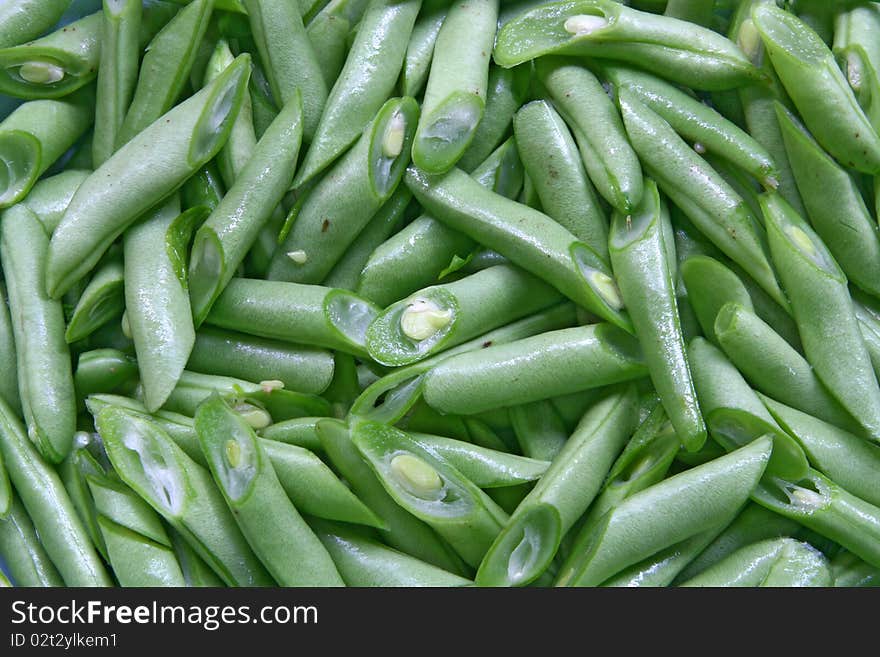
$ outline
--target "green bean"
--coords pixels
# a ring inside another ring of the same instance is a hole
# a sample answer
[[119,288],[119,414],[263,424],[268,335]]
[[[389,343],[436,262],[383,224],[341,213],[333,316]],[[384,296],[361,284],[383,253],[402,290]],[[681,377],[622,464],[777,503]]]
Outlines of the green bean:
[[0,49],[21,44],[28,42],[42,35],[57,23],[69,6],[69,0],[32,0],[24,2],[5,4],[0,11],[0,23],[3,27],[0,31]]
[[88,88],[63,99],[57,100],[47,99],[30,101],[22,104],[0,123],[0,160],[6,170],[0,189],[0,208],[8,207],[23,199],[41,175],[90,128],[93,118],[92,102],[94,97],[92,89]]
[[18,383],[17,368],[17,353],[14,338],[14,328],[7,302],[6,286],[0,283],[0,368],[8,374],[0,380],[0,397],[15,410],[20,412],[21,406]]
[[333,464],[351,485],[358,497],[389,527],[380,531],[380,536],[390,545],[416,558],[456,574],[464,574],[467,570],[461,560],[433,529],[400,506],[396,500],[391,497],[351,440],[350,432],[346,424],[337,420],[323,419],[316,426],[324,450]]
[[[646,373],[637,340],[612,325],[604,323],[549,332],[472,352],[466,352],[444,360],[427,373],[423,385],[424,400],[435,409],[445,413],[472,414],[495,408],[520,404],[643,377]],[[503,388],[491,382],[505,381]]]
[[225,195],[196,233],[190,258],[188,277],[189,296],[192,304],[192,312],[196,326],[201,325],[219,295],[231,280],[274,209],[281,201],[290,183],[299,152],[302,135],[302,105],[298,94],[294,94],[269,127],[254,149],[253,153]]
[[412,161],[425,171],[436,174],[446,172],[455,165],[474,138],[475,132],[485,112],[489,67],[499,8],[499,0],[467,0],[451,5],[437,36],[417,130],[412,145]]
[[876,130],[880,124],[880,102],[876,99],[880,91],[880,53],[873,35],[880,26],[880,13],[875,5],[865,3],[847,8],[837,14],[834,27],[832,51],[858,101]]
[[677,135],[670,125],[643,104],[625,87],[617,91],[624,123],[631,141],[647,172],[676,205],[680,207],[699,230],[730,258],[745,269],[772,298],[785,308],[787,301],[778,284],[767,254],[764,231],[745,203],[724,180]]
[[514,132],[519,155],[539,198],[544,212],[572,233],[575,237],[589,245],[603,260],[607,260],[608,226],[594,187],[587,177],[574,140],[565,123],[551,105],[545,101],[534,101],[517,110],[514,120]]
[[533,276],[509,265],[498,265],[451,283],[428,287],[390,306],[372,321],[367,331],[367,347],[372,358],[382,364],[394,366],[406,365],[467,341],[485,332],[532,314],[558,302],[561,296],[552,288]]
[[[141,215],[170,194],[217,153],[227,138],[246,89],[249,56],[243,54],[214,82],[168,112],[163,120],[153,123],[112,156],[80,186],[55,231],[50,246],[46,273],[47,289],[52,298],[58,298],[94,266],[112,242]],[[111,185],[106,184],[108,176],[115,182]]]
[[435,529],[469,565],[476,567],[507,520],[507,514],[482,491],[455,469],[423,448],[406,433],[392,427],[373,422],[358,422],[352,429],[351,439],[388,493],[399,505]]
[[761,438],[724,456],[668,478],[633,495],[611,510],[593,527],[586,527],[572,555],[561,568],[555,585],[597,586],[616,573],[657,552],[729,522],[744,504],[762,476],[770,458],[772,443],[769,438]]
[[21,203],[33,212],[43,224],[47,233],[51,234],[60,221],[70,201],[78,188],[89,175],[89,171],[73,169],[69,169],[55,175],[42,179],[35,184]]
[[[259,558],[281,586],[333,586],[344,584],[329,555],[288,498],[268,460],[268,456],[250,426],[220,398],[215,397],[200,405],[195,417],[195,427],[213,476],[242,532]],[[290,559],[290,550],[297,556],[296,560]]]
[[849,280],[871,294],[880,294],[880,284],[876,281],[880,275],[880,266],[876,263],[880,257],[880,242],[876,222],[867,208],[855,182],[847,171],[838,165],[811,137],[792,114],[777,102],[775,106],[794,175],[811,224]]
[[109,586],[111,582],[56,472],[42,460],[33,447],[19,421],[6,403],[0,398],[0,446],[11,481],[33,523],[41,544],[56,567],[67,586]]
[[98,512],[98,523],[107,546],[109,560],[120,586],[127,587],[172,586],[185,586],[185,581],[171,544],[158,515],[149,505],[128,487],[112,478],[91,475],[86,478]]
[[[627,216],[615,211],[612,219],[609,248],[612,264],[624,302],[634,323],[636,334],[642,344],[645,362],[664,407],[681,441],[688,451],[697,451],[705,442],[707,435],[690,372],[677,307],[670,263],[664,241],[663,223],[670,220],[663,208],[655,182],[647,180],[641,203]],[[671,233],[671,226],[664,232]]]
[[750,501],[734,520],[694,559],[681,571],[675,581],[676,584],[692,579],[743,547],[762,541],[797,535],[801,527],[798,523]]
[[99,393],[132,392],[139,381],[139,373],[136,361],[130,356],[118,350],[110,348],[103,348],[84,352],[79,355],[74,376],[74,381],[77,397],[83,399],[92,394]]
[[141,63],[136,87],[129,107],[119,131],[115,147],[119,149],[173,107],[189,77],[200,44],[209,24],[214,5],[213,0],[194,0],[181,10],[151,41]]
[[208,472],[184,454],[163,430],[141,415],[119,407],[110,406],[101,410],[95,420],[111,462],[122,480],[178,531],[195,550],[228,585],[270,585],[272,580],[251,550]]
[[9,509],[5,516],[0,519],[0,553],[12,578],[18,586],[26,587],[49,586],[63,586],[63,580],[49,558],[29,516],[18,496],[13,495]]
[[575,321],[573,305],[566,303],[492,331],[480,337],[414,364],[396,369],[368,387],[353,404],[350,411],[351,415],[392,424],[400,420],[420,398],[425,374],[445,359],[461,354],[478,351],[493,345],[508,343],[544,332],[571,326]]
[[121,254],[108,252],[107,260],[98,267],[79,299],[68,322],[65,338],[68,343],[73,343],[83,339],[108,322],[120,317],[125,309],[123,266]]
[[505,69],[490,64],[489,71],[484,113],[474,132],[473,138],[465,151],[455,166],[467,172],[471,172],[484,162],[501,143],[507,135],[515,113],[526,99],[531,73],[530,66],[522,66],[512,69]]
[[769,152],[753,137],[708,106],[658,77],[622,66],[608,65],[602,67],[601,72],[618,88],[623,87],[630,91],[636,98],[666,121],[682,136],[693,143],[697,152],[710,151],[740,167],[767,187],[775,189],[778,184],[775,164]]
[[[425,214],[416,219],[375,249],[363,267],[357,287],[358,292],[379,305],[385,306],[437,281],[455,259],[466,260],[476,246],[471,238]],[[522,177],[522,167],[514,140],[507,140],[471,174],[478,182],[505,196],[512,197],[518,193]]]
[[880,508],[862,500],[812,468],[804,478],[791,481],[774,477],[766,477],[756,489],[753,495],[754,501],[769,509],[794,520],[823,536],[829,538],[876,567],[880,567],[880,541]]
[[808,544],[789,538],[777,538],[756,543],[739,549],[694,577],[679,585],[687,587],[787,587],[796,586],[827,587],[831,585],[832,579],[828,561],[823,554]]
[[170,527],[169,532],[174,550],[187,587],[221,587],[224,583],[217,575],[193,549],[179,533]]
[[88,535],[91,542],[104,560],[108,561],[107,547],[98,522],[98,512],[87,482],[87,476],[105,476],[108,470],[97,459],[89,449],[94,449],[96,435],[83,431],[74,435],[74,447],[66,459],[57,466],[57,471],[73,506]]
[[771,61],[785,88],[814,137],[830,154],[847,167],[874,174],[880,172],[880,138],[865,115],[828,47],[809,26],[795,16],[767,3],[757,3],[751,9],[751,19],[761,38]]
[[367,0],[330,0],[314,18],[307,23],[306,32],[314,51],[320,54],[318,65],[328,88],[332,87],[344,66],[347,54],[348,40],[352,27],[356,25],[366,10]]
[[75,398],[69,350],[64,338],[64,319],[61,303],[48,298],[45,291],[45,270],[48,238],[36,216],[23,206],[15,206],[5,212],[0,228],[0,251],[7,288],[16,348],[18,383],[22,408],[30,436],[42,456],[53,463],[60,462],[69,452],[75,425]]
[[711,27],[715,3],[714,0],[669,0],[664,11],[665,16],[682,20],[707,27]]
[[394,98],[387,101],[363,131],[357,143],[333,166],[307,195],[289,232],[273,257],[267,278],[302,283],[319,283],[326,277],[370,219],[393,194],[402,176],[406,165],[419,110],[416,102],[410,98]]
[[567,442],[571,433],[550,399],[541,400],[511,407],[507,409],[510,422],[520,450],[526,457],[550,461],[554,460]]
[[406,183],[418,200],[439,220],[498,252],[515,264],[545,280],[578,304],[626,330],[631,330],[629,319],[622,311],[622,303],[610,272],[595,252],[546,215],[491,192],[459,170],[453,170],[441,178],[432,177],[412,167],[407,171]]
[[225,189],[221,176],[214,163],[209,163],[191,176],[180,189],[182,206],[186,210],[193,210],[201,205],[208,214],[217,206],[225,193]]
[[807,359],[830,392],[874,440],[880,440],[880,390],[859,330],[845,276],[821,240],[798,214],[778,195],[764,194],[760,199],[766,222],[773,259],[791,302]]
[[406,187],[400,186],[371,219],[348,248],[345,254],[327,275],[322,284],[356,292],[364,268],[374,251],[382,245],[392,234],[397,232],[412,199],[412,195]]
[[307,144],[313,137],[327,97],[327,86],[322,75],[317,56],[306,32],[297,2],[286,0],[244,0],[253,37],[276,105],[280,107],[288,104],[298,89],[302,99],[303,115],[303,139]]
[[423,91],[428,77],[436,41],[439,32],[448,12],[449,4],[448,0],[430,0],[424,2],[415,21],[407,46],[400,78],[400,86],[404,95],[416,97]]
[[207,327],[203,327],[197,334],[187,366],[190,370],[207,374],[236,377],[255,381],[280,380],[286,389],[304,393],[320,394],[328,388],[333,375],[333,358],[329,352],[312,347],[303,347],[290,344]]
[[495,62],[503,66],[511,66],[547,54],[576,55],[614,59],[635,64],[673,81],[699,89],[712,90],[730,89],[761,78],[760,73],[734,44],[709,29],[675,19],[641,12],[610,0],[571,0],[543,5],[521,14],[499,30],[494,51]]
[[[108,159],[116,149],[117,141],[137,85],[140,60],[139,36],[142,13],[142,0],[104,0],[102,4],[101,48],[98,70],[95,109],[95,127],[92,145],[92,165],[99,166]],[[154,59],[156,55],[149,55],[150,59]]]
[[774,447],[768,472],[782,476],[797,478],[803,476],[808,467],[806,456],[797,442],[780,428],[761,401],[736,369],[717,348],[701,338],[695,338],[689,345],[688,354],[698,398],[711,436],[728,451],[764,436],[772,437]]
[[571,127],[579,147],[584,167],[600,195],[617,210],[624,213],[632,212],[640,203],[643,191],[642,172],[638,157],[629,142],[618,112],[599,81],[590,71],[565,58],[543,57],[536,64],[536,74],[556,107]]
[[318,453],[323,452],[323,446],[317,431],[317,423],[323,418],[317,417],[301,417],[274,423],[264,428],[259,430],[259,435],[265,439],[298,446]]
[[314,285],[237,278],[231,280],[214,304],[206,320],[208,324],[266,338],[336,349],[357,355],[366,354],[366,332],[369,324],[379,314],[379,309],[369,302],[345,290]]
[[833,586],[838,587],[873,587],[880,586],[880,569],[863,561],[850,552],[842,551],[831,560],[830,566],[833,578]]
[[297,417],[324,416],[329,414],[330,406],[327,401],[314,395],[285,390],[278,380],[270,380],[256,383],[234,378],[196,373],[184,370],[165,404],[164,409],[192,417],[200,403],[211,396],[217,394],[232,401],[263,409],[262,414],[269,413],[265,424]]
[[330,91],[311,143],[292,184],[297,188],[324,170],[353,143],[372,120],[382,105],[391,95],[402,67],[406,49],[422,0],[373,0],[367,8],[343,67]]
[[626,389],[612,392],[588,411],[542,478],[519,505],[484,557],[476,576],[476,584],[487,586],[512,586],[529,584],[547,569],[559,548],[562,538],[597,495],[611,466],[635,427],[637,416],[635,412],[636,396],[634,387],[629,385]]
[[718,341],[714,328],[717,314],[726,303],[736,303],[749,312],[754,310],[751,298],[739,277],[719,261],[704,255],[693,255],[683,261],[680,267],[681,275],[687,290],[689,302],[698,320],[704,336],[717,345]]
[[347,586],[354,587],[447,587],[472,585],[471,581],[383,545],[370,537],[341,524],[311,519],[310,524],[330,554]]
[[801,444],[811,463],[815,468],[855,495],[874,505],[880,505],[880,487],[873,474],[880,465],[880,447],[866,441],[839,427],[766,397],[762,397],[763,402],[779,424]]

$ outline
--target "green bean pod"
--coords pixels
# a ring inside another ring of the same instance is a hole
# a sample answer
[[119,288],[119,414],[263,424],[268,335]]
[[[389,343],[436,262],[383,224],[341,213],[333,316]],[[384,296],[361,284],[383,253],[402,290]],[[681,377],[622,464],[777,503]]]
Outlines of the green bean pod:
[[423,433],[411,432],[411,436],[419,445],[458,470],[463,476],[482,489],[514,486],[540,479],[550,465],[549,461],[534,459],[480,446],[469,442]]
[[29,42],[43,34],[56,24],[68,8],[71,0],[28,0],[30,1],[5,4],[0,9],[0,48],[5,48]]
[[668,478],[633,495],[611,510],[594,527],[586,528],[577,547],[561,568],[556,582],[556,586],[595,586],[624,569],[657,552],[725,524],[733,518],[752,493],[762,476],[770,458],[772,443],[769,438],[761,438],[724,456]]
[[482,491],[452,467],[423,448],[406,433],[389,426],[371,422],[359,422],[352,428],[351,440],[372,469],[390,496],[405,509],[432,527],[449,542],[467,564],[476,567],[507,520],[507,515]]
[[429,73],[437,36],[448,12],[449,2],[445,0],[429,0],[424,2],[416,18],[407,46],[400,78],[400,85],[403,95],[417,97],[424,89]]
[[302,136],[302,107],[299,95],[295,93],[273,121],[256,146],[246,164],[219,203],[195,234],[189,263],[188,286],[195,326],[201,325],[219,295],[231,280],[275,208],[281,201],[290,183],[299,153]]
[[[135,137],[112,156],[79,187],[56,230],[50,243],[46,277],[48,293],[57,299],[94,267],[111,243],[142,214],[174,191],[218,152],[227,138],[246,89],[250,56],[242,55],[213,83],[178,105]],[[108,176],[115,182],[111,186],[106,183]]]
[[515,113],[527,98],[531,72],[530,67],[526,65],[511,69],[505,69],[490,64],[489,71],[484,113],[474,132],[473,138],[464,153],[455,165],[466,172],[472,172],[485,161],[507,136]]
[[542,478],[519,505],[482,560],[476,576],[476,584],[486,586],[507,586],[526,585],[546,571],[559,548],[562,538],[597,495],[610,468],[634,430],[637,418],[635,387],[629,386],[625,390],[612,392],[588,411]]
[[432,177],[412,167],[407,171],[406,183],[418,200],[437,219],[506,257],[513,263],[538,276],[578,304],[626,330],[632,330],[629,319],[622,310],[623,305],[610,271],[599,256],[560,225],[544,214],[493,193],[459,170],[453,170],[441,178]]
[[139,372],[136,360],[130,356],[116,349],[107,348],[82,352],[78,357],[76,369],[74,373],[74,381],[77,397],[83,399],[90,395],[98,393],[125,393],[133,391],[139,380]]
[[737,303],[728,303],[723,306],[715,321],[715,331],[720,346],[731,361],[755,389],[793,407],[837,425],[857,432],[861,431],[858,425],[821,383],[807,360],[759,318]]
[[811,469],[804,478],[792,481],[773,477],[766,477],[753,493],[753,500],[770,510],[792,519],[823,536],[832,540],[876,567],[880,566],[880,508],[860,499],[820,473]]
[[707,27],[711,27],[714,9],[714,0],[669,0],[666,4],[664,12],[664,16],[675,18]]
[[175,528],[223,580],[228,585],[272,585],[272,580],[248,545],[236,524],[234,517],[207,471],[189,458],[159,427],[141,415],[119,407],[110,406],[101,410],[95,420],[111,462],[122,480]]
[[[358,293],[384,307],[420,289],[436,282],[456,259],[463,261],[470,257],[476,245],[471,238],[427,215],[421,215],[375,249],[362,268],[357,288]],[[498,193],[511,198],[517,194],[522,182],[522,167],[514,140],[509,139],[500,146],[471,174],[477,181]]]
[[323,453],[323,447],[317,432],[317,423],[323,418],[317,417],[301,417],[274,423],[262,429],[258,433],[263,438],[304,448],[314,453]]
[[671,126],[643,104],[625,87],[618,90],[618,99],[626,129],[647,173],[658,182],[660,187],[706,237],[730,258],[748,272],[772,298],[785,308],[788,303],[780,288],[768,256],[764,231],[746,204],[720,176],[678,136]]
[[64,318],[60,301],[49,299],[45,291],[45,272],[48,238],[36,216],[23,206],[15,206],[4,213],[0,229],[0,252],[7,289],[16,348],[18,383],[22,408],[30,437],[43,457],[54,463],[61,462],[70,450],[76,420],[75,397],[69,350],[64,338]]
[[241,378],[254,381],[280,380],[286,389],[304,393],[321,394],[329,386],[333,376],[334,364],[332,355],[325,350],[255,337],[204,326],[196,335],[195,342],[187,364],[188,369],[196,372]]
[[772,437],[774,447],[768,472],[782,476],[797,478],[803,476],[809,466],[801,446],[778,425],[756,394],[748,385],[742,376],[718,349],[702,338],[696,338],[689,344],[688,353],[698,397],[711,437],[728,451],[735,449],[756,439],[768,436]]
[[875,587],[880,586],[880,568],[870,565],[851,553],[844,550],[834,556],[830,563],[833,579],[833,586],[838,587]]
[[217,394],[235,403],[246,404],[250,407],[256,406],[263,414],[268,413],[264,427],[273,421],[282,421],[290,418],[326,415],[330,415],[330,404],[325,400],[315,395],[284,390],[282,384],[276,380],[270,380],[257,383],[229,377],[200,374],[184,370],[165,404],[163,409],[193,417],[199,404],[211,396]]
[[392,366],[407,365],[466,341],[488,331],[539,311],[558,302],[561,297],[553,288],[530,274],[509,265],[492,267],[450,283],[428,287],[390,306],[372,321],[367,331],[367,348],[372,358],[382,364]]
[[[336,586],[344,584],[329,555],[287,496],[263,448],[250,426],[218,396],[200,405],[195,417],[195,427],[213,476],[242,532],[259,558],[280,586]],[[297,556],[295,560],[290,558],[291,552]]]
[[[647,374],[638,342],[628,334],[610,324],[604,323],[549,332],[539,335],[456,355],[444,360],[428,372],[423,383],[423,393],[426,402],[435,409],[444,413],[471,414],[505,406],[513,406],[569,393],[640,378]],[[498,386],[497,381],[504,381],[506,385]]]
[[602,74],[618,88],[626,88],[636,98],[670,124],[676,132],[702,150],[713,153],[740,167],[767,187],[775,189],[778,184],[776,166],[770,153],[753,137],[710,107],[671,84],[656,76],[633,69],[612,64],[602,66]]
[[545,399],[512,407],[507,410],[512,429],[521,452],[527,457],[551,461],[555,459],[568,440],[571,434],[559,412],[550,399]]
[[731,523],[694,559],[680,572],[674,583],[678,584],[688,581],[724,559],[741,548],[762,541],[787,537],[795,537],[802,528],[797,522],[769,510],[750,501]]
[[608,235],[607,220],[597,198],[595,189],[587,176],[574,139],[564,121],[547,101],[533,101],[519,109],[514,118],[514,132],[519,155],[540,200],[544,212],[563,226],[578,239],[588,244],[598,255],[607,261]]
[[684,582],[679,586],[688,587],[827,587],[831,585],[832,578],[827,558],[820,552],[806,543],[789,538],[777,538],[756,543],[739,549],[693,578]]
[[[664,240],[663,223],[670,221],[660,199],[656,184],[648,179],[641,202],[627,216],[615,211],[612,218],[609,246],[611,261],[621,294],[634,325],[636,334],[642,345],[645,362],[662,403],[682,443],[688,451],[697,451],[705,442],[707,435],[690,372],[677,306],[671,266]],[[666,232],[671,233],[671,225]]]
[[[101,47],[98,70],[95,109],[95,127],[92,144],[92,165],[99,166],[108,159],[116,149],[117,141],[137,85],[140,63],[139,33],[142,14],[142,0],[103,0],[102,7]],[[149,54],[150,61],[156,56]]]
[[281,107],[289,103],[298,89],[302,99],[303,115],[303,139],[307,144],[312,139],[327,98],[327,87],[319,65],[317,54],[306,32],[297,2],[285,0],[244,0],[252,35],[276,106]]
[[221,587],[224,583],[211,568],[195,551],[175,529],[169,527],[169,532],[174,550],[187,587]]
[[94,94],[90,87],[66,98],[55,100],[51,99],[33,100],[22,104],[0,123],[0,161],[7,172],[0,184],[0,208],[8,207],[23,199],[34,185],[37,179],[87,131],[93,120],[92,104]]
[[499,8],[499,0],[467,0],[451,5],[437,36],[417,130],[412,145],[412,161],[422,169],[435,175],[449,170],[460,159],[472,140],[485,111],[489,67]]
[[762,400],[777,422],[801,444],[811,463],[814,467],[853,494],[872,504],[880,506],[880,485],[873,474],[880,465],[880,447],[867,441],[839,427],[763,396]]
[[294,188],[300,186],[324,170],[352,144],[356,141],[362,131],[373,119],[384,102],[391,96],[402,67],[411,32],[422,0],[374,0],[369,5],[358,27],[356,35],[343,67],[331,89],[310,145],[293,181]]
[[880,50],[874,37],[875,31],[880,28],[880,13],[875,5],[867,4],[859,4],[845,9],[837,14],[834,25],[832,51],[859,103],[876,130],[880,125],[880,101],[877,97],[880,92]]
[[125,309],[123,266],[122,259],[117,256],[113,256],[97,269],[77,302],[67,326],[65,338],[68,343],[73,343],[83,339],[108,322],[120,317]]
[[473,585],[471,581],[408,555],[388,547],[361,532],[356,531],[342,524],[311,519],[310,524],[330,554],[347,586],[354,587],[452,587]]
[[142,499],[124,484],[108,477],[88,476],[87,481],[98,512],[98,523],[107,547],[109,561],[121,587],[184,586],[185,580],[169,539],[162,525],[159,515]]
[[297,214],[287,219],[295,222],[274,255],[268,271],[268,278],[303,283],[319,283],[326,277],[370,219],[393,194],[408,162],[408,155],[419,110],[417,103],[411,98],[394,98],[387,101],[363,131],[357,143],[333,166],[307,195]]
[[366,334],[369,323],[379,314],[379,309],[369,302],[345,290],[320,286],[285,282],[235,278],[231,280],[214,304],[206,320],[208,324],[261,337],[339,350],[361,356],[366,353]]
[[849,280],[867,292],[876,296],[880,293],[880,248],[877,225],[850,173],[835,162],[811,137],[792,114],[777,102],[775,106],[794,175],[811,224]]
[[760,80],[761,76],[736,45],[711,30],[676,19],[639,11],[610,0],[570,0],[545,4],[525,12],[507,23],[498,33],[494,53],[495,62],[502,66],[511,66],[548,54],[575,55],[614,59],[635,64],[680,84],[711,91],[729,89]]
[[368,4],[367,0],[331,0],[306,24],[306,32],[315,53],[320,53],[318,64],[327,87],[331,88],[344,67],[352,28],[357,24],[363,15]]
[[45,36],[30,42],[0,49],[0,93],[27,99],[33,98],[46,99],[64,96],[87,84],[95,78],[99,62],[102,20],[102,12],[98,11],[79,19]]
[[77,189],[88,176],[90,172],[85,170],[68,169],[60,173],[42,179],[35,184],[21,203],[33,212],[43,224],[46,231],[50,236],[58,224]]
[[0,520],[0,550],[9,573],[18,587],[36,587],[63,586],[63,580],[47,554],[34,527],[33,523],[18,496],[13,494],[8,512]]
[[880,440],[880,388],[859,330],[845,276],[821,240],[798,214],[778,195],[764,194],[760,199],[766,222],[773,259],[791,303],[807,359],[830,392],[864,429],[873,440]]
[[643,191],[643,177],[639,159],[629,142],[618,112],[602,85],[592,72],[567,59],[543,56],[536,64],[536,74],[556,107],[571,127],[577,141],[584,167],[599,193],[615,208],[623,213],[629,213],[639,205]]
[[747,311],[754,311],[752,300],[740,278],[720,261],[705,255],[694,255],[686,258],[679,267],[688,295],[688,300],[696,316],[705,337],[717,345],[718,341],[714,328],[717,315],[722,307],[729,303],[738,305]]
[[206,211],[206,215],[215,209],[225,193],[225,187],[218,169],[213,163],[209,163],[189,177],[180,189],[182,206],[187,212],[201,206]]
[[0,284],[0,365],[7,374],[0,382],[0,398],[4,399],[13,409],[20,412],[21,406],[18,383],[17,366],[17,354],[14,336],[14,329],[7,301],[6,286]]
[[461,560],[433,529],[405,509],[390,495],[352,441],[349,428],[341,420],[323,419],[318,422],[316,428],[325,452],[332,463],[348,481],[359,498],[386,524],[387,528],[379,532],[385,542],[397,549],[416,558],[453,573],[464,574],[467,569]]
[[23,505],[33,522],[40,543],[60,574],[67,586],[111,586],[111,580],[105,569],[56,472],[39,456],[14,413],[4,401],[0,398],[0,446],[10,479]]
[[830,49],[809,26],[792,14],[784,11],[769,3],[760,3],[752,6],[751,17],[777,73],[808,128],[823,147],[844,166],[873,174],[880,172],[880,138],[861,108],[846,79],[838,66]]
[[351,406],[350,415],[392,424],[399,422],[421,397],[424,375],[441,362],[456,355],[481,350],[493,345],[504,344],[543,333],[572,326],[576,322],[573,304],[565,303],[497,329],[475,339],[416,363],[396,369],[367,387]]

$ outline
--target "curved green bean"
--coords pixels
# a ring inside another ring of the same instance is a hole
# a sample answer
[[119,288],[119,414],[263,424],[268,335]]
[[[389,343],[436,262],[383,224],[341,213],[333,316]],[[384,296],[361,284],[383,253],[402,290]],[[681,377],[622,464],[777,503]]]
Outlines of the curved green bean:
[[43,546],[31,520],[21,501],[17,495],[13,495],[9,509],[5,516],[0,518],[0,553],[12,578],[18,586],[24,587],[53,586],[63,586],[63,580],[52,563]]

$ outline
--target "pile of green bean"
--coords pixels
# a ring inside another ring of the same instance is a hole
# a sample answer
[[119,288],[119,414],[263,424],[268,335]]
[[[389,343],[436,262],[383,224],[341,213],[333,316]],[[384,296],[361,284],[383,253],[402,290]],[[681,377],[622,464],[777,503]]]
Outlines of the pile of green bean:
[[101,7],[66,0],[3,0],[0,8],[0,368],[0,582],[23,586],[880,586],[880,3],[861,0],[182,0],[104,0]]

